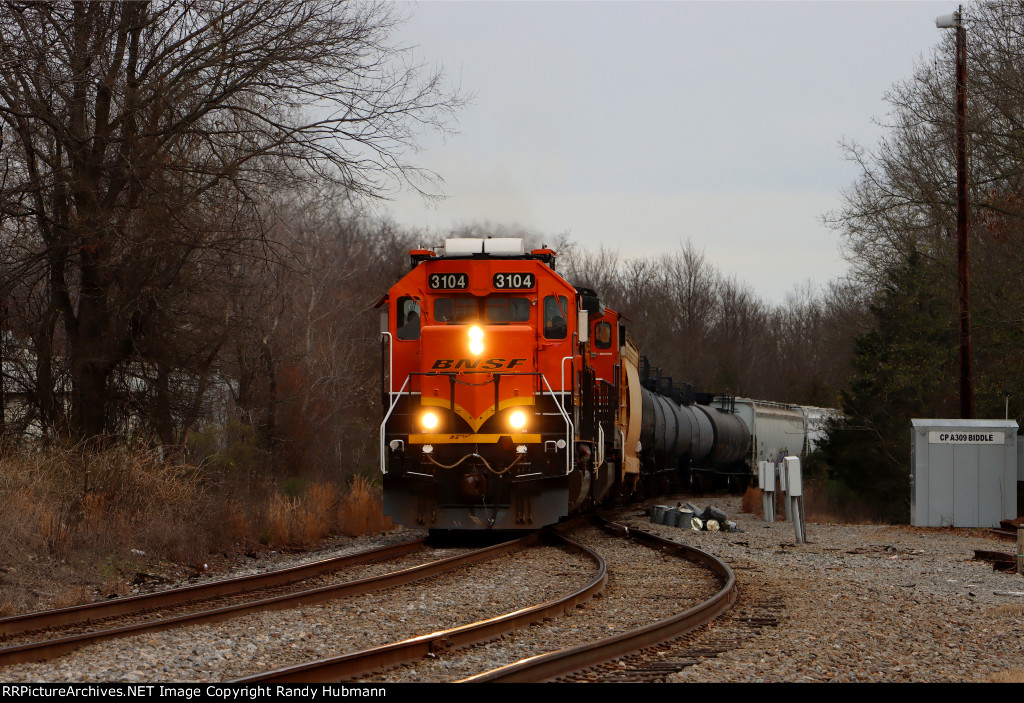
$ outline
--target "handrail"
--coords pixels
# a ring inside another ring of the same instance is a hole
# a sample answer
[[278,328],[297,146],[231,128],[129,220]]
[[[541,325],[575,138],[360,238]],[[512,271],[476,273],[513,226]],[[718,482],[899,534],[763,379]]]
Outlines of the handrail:
[[382,332],[382,337],[388,337],[388,392],[390,397],[393,392],[393,351],[394,339],[389,331]]
[[386,468],[385,455],[386,450],[385,445],[385,428],[386,424],[403,393],[405,387],[409,384],[412,374],[410,374],[404,381],[400,390],[396,396],[390,389],[393,387],[389,378],[389,395],[393,397],[392,402],[380,425],[380,465],[382,474],[387,474]]
[[[574,438],[574,424],[568,415],[563,406],[555,396],[554,392],[543,373],[538,373],[551,394],[556,406],[559,410],[567,424],[567,448],[569,451],[567,455],[567,464],[566,475],[571,474],[575,459],[574,452],[575,445]],[[563,389],[561,393],[565,393],[563,382]]]

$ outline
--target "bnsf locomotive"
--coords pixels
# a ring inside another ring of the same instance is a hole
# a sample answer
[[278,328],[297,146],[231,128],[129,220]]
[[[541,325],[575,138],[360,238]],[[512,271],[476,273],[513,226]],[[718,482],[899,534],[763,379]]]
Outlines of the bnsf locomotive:
[[[380,431],[385,513],[402,525],[434,529],[535,529],[554,522],[587,504],[628,497],[645,489],[668,487],[670,479],[700,477],[706,471],[743,482],[750,480],[750,461],[776,452],[802,451],[808,432],[790,415],[794,406],[762,407],[758,417],[756,401],[681,394],[662,378],[641,377],[640,357],[620,315],[604,306],[594,291],[572,286],[554,270],[555,252],[545,247],[526,252],[521,238],[448,239],[442,250],[411,250],[412,270],[382,298],[384,416]],[[782,417],[779,441],[752,440],[751,429],[757,416],[767,428],[774,413]],[[745,423],[736,407],[751,410]]]

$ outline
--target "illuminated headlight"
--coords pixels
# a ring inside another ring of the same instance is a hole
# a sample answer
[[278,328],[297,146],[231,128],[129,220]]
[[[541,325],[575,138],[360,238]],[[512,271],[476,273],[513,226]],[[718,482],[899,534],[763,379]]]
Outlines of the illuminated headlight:
[[425,454],[431,454],[433,451],[433,446],[429,444],[427,444],[422,446],[422,452]]
[[432,412],[427,412],[422,416],[421,420],[422,424],[426,429],[431,430],[437,427],[438,423],[438,419],[437,415]]
[[516,453],[519,454],[526,454],[528,449],[526,445],[517,445],[516,449]]
[[475,355],[479,355],[483,353],[484,348],[482,339],[484,335],[483,330],[477,326],[472,326],[468,332],[470,340],[469,345],[470,352]]
[[526,423],[526,415],[521,411],[515,411],[510,416],[509,421],[511,426],[515,429],[522,429]]

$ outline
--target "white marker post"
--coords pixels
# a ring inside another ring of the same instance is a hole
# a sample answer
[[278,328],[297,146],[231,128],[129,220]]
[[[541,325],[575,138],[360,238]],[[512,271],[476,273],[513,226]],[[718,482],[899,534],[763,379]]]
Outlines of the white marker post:
[[758,461],[759,483],[762,493],[762,503],[764,520],[767,522],[775,522],[775,467],[771,462],[765,461]]
[[787,517],[792,519],[794,524],[797,544],[803,544],[805,540],[805,519],[803,507],[802,480],[800,459],[795,456],[786,456],[784,460],[783,476],[785,474],[788,488],[787,502],[788,506]]
[[792,521],[792,515],[789,503],[788,479],[785,461],[784,457],[775,463],[773,469],[777,472],[779,477],[780,489],[784,495],[782,503],[785,519],[788,523]]

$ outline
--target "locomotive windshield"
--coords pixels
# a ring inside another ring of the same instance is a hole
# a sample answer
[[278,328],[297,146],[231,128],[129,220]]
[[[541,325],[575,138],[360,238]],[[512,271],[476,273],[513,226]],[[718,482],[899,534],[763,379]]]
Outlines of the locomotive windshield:
[[[439,323],[460,324],[470,323],[482,319],[489,323],[527,322],[530,318],[530,302],[527,298],[502,295],[493,295],[482,299],[470,296],[436,298],[434,302],[434,321]],[[483,305],[483,314],[480,313],[481,301]]]
[[456,323],[466,323],[478,319],[478,304],[476,298],[469,296],[448,298],[437,298],[434,302],[434,318],[435,322]]
[[503,296],[491,296],[486,299],[486,322],[500,323],[505,322],[525,322],[529,320],[530,312],[530,306],[528,298]]

